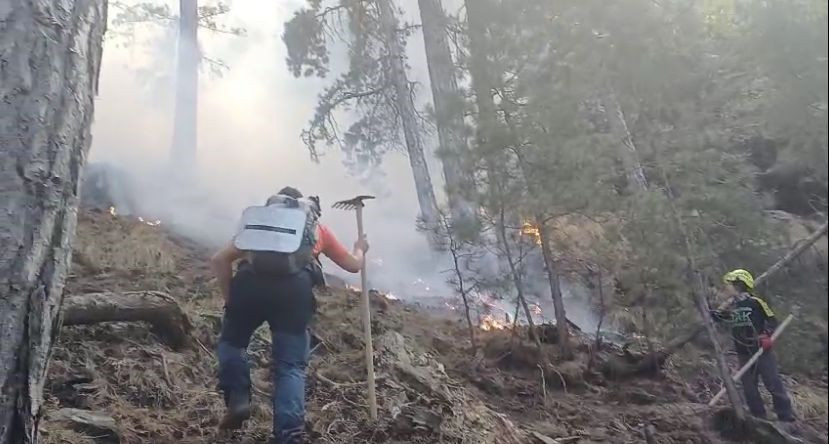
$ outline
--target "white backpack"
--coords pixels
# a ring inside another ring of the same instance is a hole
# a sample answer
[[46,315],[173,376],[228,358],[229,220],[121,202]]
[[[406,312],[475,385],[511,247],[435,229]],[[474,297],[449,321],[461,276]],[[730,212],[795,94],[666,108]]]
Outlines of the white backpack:
[[259,273],[275,275],[288,275],[300,272],[313,260],[313,249],[316,243],[316,234],[318,222],[318,213],[313,201],[306,199],[297,199],[282,195],[277,195],[270,198],[267,205],[247,207],[242,214],[239,230],[234,238],[234,245],[239,249],[251,253],[251,260],[254,270]]

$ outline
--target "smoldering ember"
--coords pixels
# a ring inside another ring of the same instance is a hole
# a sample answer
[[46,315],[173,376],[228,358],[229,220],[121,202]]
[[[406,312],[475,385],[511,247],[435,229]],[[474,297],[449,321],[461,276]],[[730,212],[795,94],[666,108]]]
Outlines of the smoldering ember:
[[299,0],[270,2],[203,0],[0,0],[0,444],[169,443],[391,443],[503,444],[676,443],[829,443],[829,267],[827,239],[829,9],[825,0],[657,0]]

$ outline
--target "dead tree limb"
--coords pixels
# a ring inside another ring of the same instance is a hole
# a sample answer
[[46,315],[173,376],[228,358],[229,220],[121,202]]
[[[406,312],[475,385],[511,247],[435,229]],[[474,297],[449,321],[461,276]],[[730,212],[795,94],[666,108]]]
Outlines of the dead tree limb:
[[65,296],[63,311],[63,325],[86,325],[104,322],[124,322],[143,321],[152,325],[155,331],[175,348],[179,348],[185,345],[188,341],[191,324],[188,317],[175,299],[166,293],[154,291],[133,291],[131,292],[112,292],[77,294]]
[[793,260],[798,257],[816,242],[820,238],[826,234],[829,227],[829,221],[827,221],[807,238],[797,242],[787,254],[763,273],[755,279],[755,285],[758,286],[766,280],[767,278],[781,269]]

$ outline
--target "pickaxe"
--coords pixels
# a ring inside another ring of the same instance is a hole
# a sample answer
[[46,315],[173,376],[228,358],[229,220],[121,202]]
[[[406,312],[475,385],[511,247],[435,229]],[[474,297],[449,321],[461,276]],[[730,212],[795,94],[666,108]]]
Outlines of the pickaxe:
[[[370,306],[367,282],[365,251],[363,265],[361,271],[361,291],[364,331],[365,355],[366,360],[369,413],[372,421],[377,420],[377,407],[375,385],[375,378],[373,360],[373,350],[370,313]],[[337,202],[333,204],[333,208],[348,210],[356,210],[358,235],[358,239],[363,239],[364,235],[362,213],[364,206],[364,200],[374,199],[374,196],[361,195],[351,199]]]

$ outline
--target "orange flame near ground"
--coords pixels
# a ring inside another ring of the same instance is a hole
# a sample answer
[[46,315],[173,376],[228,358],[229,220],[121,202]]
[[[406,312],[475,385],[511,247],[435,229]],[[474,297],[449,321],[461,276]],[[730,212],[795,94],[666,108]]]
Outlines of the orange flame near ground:
[[523,222],[521,230],[521,234],[532,237],[537,245],[541,245],[541,234],[539,228],[535,225],[529,222]]
[[486,331],[501,330],[507,328],[507,324],[504,322],[497,319],[491,315],[487,315],[482,318],[479,326],[482,330]]

